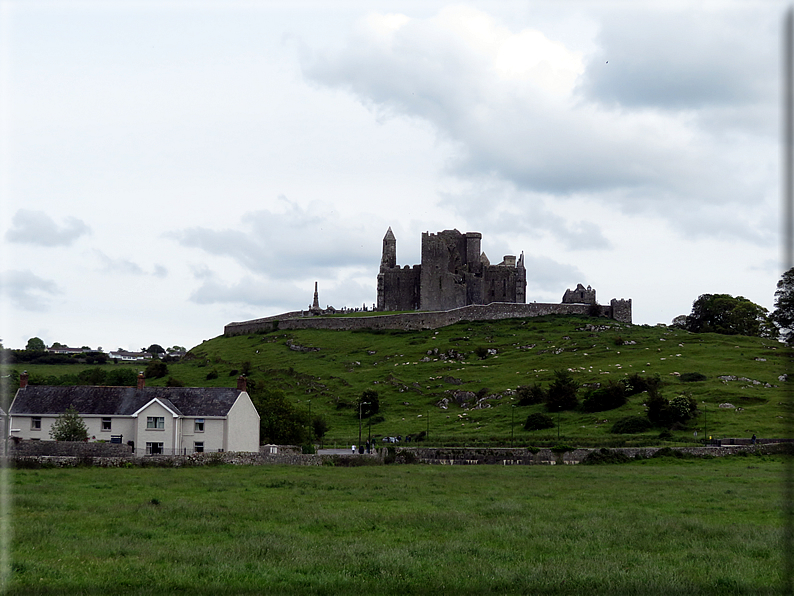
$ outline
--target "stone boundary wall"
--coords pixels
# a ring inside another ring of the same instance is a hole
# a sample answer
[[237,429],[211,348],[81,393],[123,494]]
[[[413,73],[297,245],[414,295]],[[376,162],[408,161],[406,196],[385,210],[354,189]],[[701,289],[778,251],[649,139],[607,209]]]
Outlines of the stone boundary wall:
[[[424,311],[409,313],[376,315],[361,317],[293,317],[294,313],[243,322],[233,322],[224,327],[224,336],[230,336],[278,330],[318,329],[353,331],[361,329],[431,330],[464,321],[476,321],[534,317],[552,314],[585,315],[589,313],[592,306],[587,304],[505,303],[492,303],[487,305],[471,305],[447,311]],[[619,304],[621,308],[613,308],[613,305],[599,305],[601,316],[631,324],[631,300],[613,300],[612,304]]]
[[193,467],[210,466],[219,464],[244,465],[285,465],[308,466],[335,465],[343,460],[360,458],[383,460],[376,455],[328,455],[306,454],[285,451],[275,455],[243,452],[199,453],[183,456],[172,456],[162,455],[139,457],[133,457],[130,453],[126,456],[58,455],[47,455],[35,454],[29,455],[11,454],[9,458],[12,464],[20,468],[41,467],[74,467],[84,465],[91,465],[97,467]]
[[[412,460],[421,463],[440,465],[543,465],[578,464],[590,453],[599,449],[593,448],[583,448],[556,454],[550,449],[541,449],[535,454],[530,449],[490,448],[479,449],[463,448],[430,448],[402,447],[395,450],[399,460],[401,453],[406,462]],[[686,447],[673,447],[674,450],[696,455],[725,456],[741,451],[754,451],[762,447],[759,445],[736,445],[732,446]],[[632,458],[640,454],[644,457],[650,457],[660,449],[660,447],[640,447],[636,448],[615,448],[608,451],[620,452]]]
[[53,457],[57,456],[70,457],[123,457],[128,458],[133,457],[132,448],[126,444],[100,443],[102,442],[39,441],[23,440],[18,442],[13,440],[8,443],[9,455],[18,457],[29,456],[48,456]]

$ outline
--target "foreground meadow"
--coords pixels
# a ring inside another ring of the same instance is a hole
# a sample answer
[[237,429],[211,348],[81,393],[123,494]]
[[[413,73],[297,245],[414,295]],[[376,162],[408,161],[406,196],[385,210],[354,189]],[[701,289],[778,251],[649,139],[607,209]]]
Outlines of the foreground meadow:
[[784,458],[768,456],[705,460],[648,460],[620,466],[454,467],[402,466],[345,468],[261,466],[178,469],[50,469],[14,471],[13,594],[442,594],[777,594],[780,581],[780,495]]

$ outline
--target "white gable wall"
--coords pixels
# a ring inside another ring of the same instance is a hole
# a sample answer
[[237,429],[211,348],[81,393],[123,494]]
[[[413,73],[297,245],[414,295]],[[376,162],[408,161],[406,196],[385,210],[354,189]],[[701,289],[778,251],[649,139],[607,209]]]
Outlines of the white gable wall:
[[230,410],[227,417],[227,432],[226,451],[243,452],[259,452],[259,444],[260,418],[247,392],[242,391]]

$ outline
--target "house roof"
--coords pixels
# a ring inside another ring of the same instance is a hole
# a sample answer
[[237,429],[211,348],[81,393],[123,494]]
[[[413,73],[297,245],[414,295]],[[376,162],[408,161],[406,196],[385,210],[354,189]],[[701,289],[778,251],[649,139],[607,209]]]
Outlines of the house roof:
[[242,391],[237,388],[184,388],[146,387],[142,389],[130,387],[76,386],[28,386],[18,390],[10,409],[10,415],[60,415],[70,406],[74,406],[82,415],[132,415],[156,398],[181,415],[191,417],[201,417],[226,416]]

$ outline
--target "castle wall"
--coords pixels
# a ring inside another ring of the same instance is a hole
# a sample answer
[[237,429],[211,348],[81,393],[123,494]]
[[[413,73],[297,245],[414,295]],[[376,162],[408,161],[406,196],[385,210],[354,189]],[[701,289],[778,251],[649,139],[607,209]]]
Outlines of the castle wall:
[[[338,317],[272,318],[243,322],[229,323],[224,330],[224,335],[228,336],[266,332],[276,330],[319,329],[337,330],[386,329],[412,330],[435,329],[462,321],[493,320],[541,316],[550,314],[583,315],[591,314],[592,305],[583,304],[505,303],[494,303],[486,305],[471,305],[446,311],[422,312],[356,317]],[[631,300],[613,300],[613,304],[606,306],[597,306],[600,316],[615,318],[613,314],[620,316],[619,322],[631,323]]]
[[377,306],[379,310],[388,311],[418,310],[420,302],[420,290],[421,266],[417,265],[412,268],[407,266],[401,270],[398,266],[392,269],[383,269],[378,276],[378,299]]

